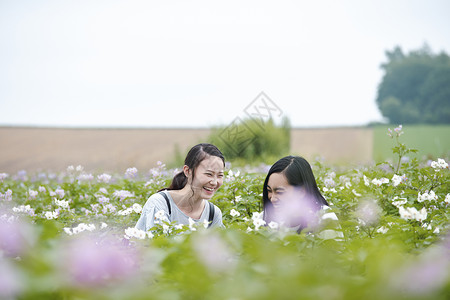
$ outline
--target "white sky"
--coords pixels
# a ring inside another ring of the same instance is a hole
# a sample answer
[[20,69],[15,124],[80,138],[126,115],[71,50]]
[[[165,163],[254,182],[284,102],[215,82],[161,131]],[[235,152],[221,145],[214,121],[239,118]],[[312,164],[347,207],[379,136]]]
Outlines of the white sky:
[[236,117],[243,117],[245,108],[263,90],[290,120],[293,127],[310,127],[359,125],[381,120],[375,101],[377,87],[383,77],[379,65],[386,60],[384,52],[399,44],[405,52],[420,48],[425,42],[436,52],[446,51],[450,55],[450,0],[418,0],[338,1],[334,0],[288,1],[151,1],[78,0],[68,1],[0,0],[0,125],[68,126],[73,127],[202,127],[228,124]]

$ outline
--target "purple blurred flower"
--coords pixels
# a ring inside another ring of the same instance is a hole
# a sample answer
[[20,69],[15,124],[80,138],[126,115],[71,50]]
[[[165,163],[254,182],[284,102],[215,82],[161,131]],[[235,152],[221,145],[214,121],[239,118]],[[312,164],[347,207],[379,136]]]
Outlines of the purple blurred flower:
[[10,175],[6,173],[0,173],[0,182],[3,182],[4,180],[5,179]]
[[133,168],[128,168],[125,173],[125,178],[132,179],[132,178],[136,178],[138,173],[138,171],[136,167],[131,167]]
[[14,179],[17,180],[24,181],[28,180],[27,173],[25,170],[21,170],[20,172],[19,170]]
[[130,276],[134,275],[137,269],[137,255],[132,249],[126,248],[120,243],[108,240],[101,241],[90,237],[80,237],[69,242],[69,247],[65,253],[67,256],[65,260],[70,279],[75,281],[76,285],[89,286],[94,286],[103,285],[112,281],[124,280]]
[[197,236],[193,240],[193,247],[197,255],[199,260],[207,267],[209,271],[214,272],[222,272],[227,271],[231,269],[235,266],[236,261],[233,257],[232,253],[227,245],[221,238],[218,234],[214,233],[207,232]]
[[119,198],[121,202],[122,201],[127,198],[133,198],[135,197],[134,193],[132,193],[126,190],[116,190],[113,194],[113,196]]
[[22,254],[33,245],[35,240],[34,235],[31,228],[28,224],[15,220],[9,222],[5,220],[0,220],[0,249],[4,252],[6,256],[14,257],[18,256]]
[[272,217],[270,221],[274,221],[278,223],[288,227],[292,227],[299,226],[313,228],[317,227],[319,223],[319,217],[317,213],[320,208],[316,203],[315,199],[311,196],[303,193],[303,196],[299,197],[296,196],[291,199],[284,199],[278,203],[276,207],[269,208],[268,214]]
[[0,200],[8,201],[12,201],[12,192],[9,188],[4,194],[0,193]]
[[450,278],[450,261],[448,255],[449,250],[445,248],[445,245],[438,245],[440,246],[430,248],[415,260],[406,265],[393,275],[392,283],[395,288],[411,295],[423,295],[432,293],[444,287]]

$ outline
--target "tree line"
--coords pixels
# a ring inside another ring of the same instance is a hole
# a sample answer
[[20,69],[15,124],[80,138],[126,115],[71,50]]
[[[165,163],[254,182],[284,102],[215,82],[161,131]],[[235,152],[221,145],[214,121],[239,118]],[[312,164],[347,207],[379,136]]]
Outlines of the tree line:
[[390,123],[401,124],[411,124],[415,123],[432,124],[450,124],[450,57],[444,52],[435,55],[426,43],[422,48],[410,52],[406,55],[398,45],[392,51],[386,50],[387,62],[382,64],[381,67],[384,71],[384,75],[381,82],[378,87],[378,91],[376,102],[382,114]]

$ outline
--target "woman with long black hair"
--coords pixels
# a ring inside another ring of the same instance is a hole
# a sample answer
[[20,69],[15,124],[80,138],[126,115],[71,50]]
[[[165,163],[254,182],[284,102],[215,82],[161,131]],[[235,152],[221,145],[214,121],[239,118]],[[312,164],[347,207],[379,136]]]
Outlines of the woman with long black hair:
[[161,220],[174,221],[178,224],[188,225],[191,222],[209,222],[209,226],[213,226],[224,227],[222,220],[222,213],[219,208],[208,201],[222,185],[223,181],[225,162],[224,156],[217,147],[211,144],[203,143],[191,148],[186,157],[182,171],[175,175],[169,187],[161,190],[150,197],[144,206],[141,216],[136,225],[138,229],[148,231],[155,225],[155,221]]
[[298,233],[307,227],[312,229],[319,224],[323,219],[327,219],[337,220],[337,216],[333,213],[324,213],[329,208],[326,200],[320,192],[310,165],[304,158],[297,156],[286,156],[273,164],[270,169],[264,182],[263,191],[263,218],[267,225],[272,221],[283,225],[286,227],[295,229]]

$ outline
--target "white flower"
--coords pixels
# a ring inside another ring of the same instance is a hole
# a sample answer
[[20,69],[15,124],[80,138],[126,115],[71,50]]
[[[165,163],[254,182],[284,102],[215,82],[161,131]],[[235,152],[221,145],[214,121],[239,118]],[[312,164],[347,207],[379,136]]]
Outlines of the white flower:
[[[401,218],[407,220],[407,219],[411,219],[412,217],[411,211],[408,209],[406,209],[402,206],[400,206],[399,209],[399,213]],[[414,209],[415,211],[415,208]]]
[[209,221],[208,220],[204,220],[203,222],[203,226],[205,229],[208,228],[209,225]]
[[385,234],[388,230],[389,229],[383,226],[378,229],[377,230],[378,234],[379,233]]
[[38,191],[42,193],[45,193],[46,192],[46,188],[42,186],[39,186]]
[[83,171],[84,167],[83,169],[83,166],[79,165],[76,167],[76,171],[79,172]]
[[193,231],[196,231],[195,225],[195,221],[191,218],[189,216],[189,229]]
[[163,232],[164,234],[168,234],[170,231],[170,226],[166,224],[162,224],[163,230]]
[[29,193],[29,198],[32,199],[36,199],[36,197],[38,194],[38,192],[33,190],[29,190],[28,195]]
[[236,217],[240,216],[240,213],[234,209],[231,209],[230,214],[232,217]]
[[147,234],[145,233],[147,232],[137,229],[136,229],[134,237],[138,238],[139,239],[145,239]]
[[439,170],[448,168],[448,164],[444,159],[438,158],[437,162],[435,161],[431,162],[431,167],[434,168],[436,172],[441,171]]
[[86,181],[90,181],[94,179],[93,175],[91,174],[80,174],[77,178],[77,179],[79,182]]
[[140,213],[142,212],[142,206],[140,204],[136,203],[134,203],[132,207],[132,209],[135,211],[133,212]]
[[235,202],[240,202],[242,200],[242,196],[238,195],[240,196],[236,196],[235,198]]
[[164,210],[159,210],[159,211],[155,213],[155,218],[162,221],[165,220],[166,220],[165,214]]
[[434,231],[433,232],[433,233],[438,234],[440,233],[440,228],[438,227],[436,227]]
[[52,212],[48,211],[44,213],[45,218],[49,219],[47,220],[57,219],[58,217],[58,213],[55,211]]
[[382,184],[389,183],[389,179],[385,178],[378,179],[376,178],[372,180],[372,182],[374,185],[381,186]]
[[129,239],[134,237],[140,239],[145,239],[145,238],[147,234],[146,232],[141,230],[134,227],[130,227],[126,229],[125,230],[125,238]]
[[[405,198],[400,198],[397,196],[395,196],[392,200],[392,204],[398,208],[403,205],[407,203],[407,199]],[[395,201],[393,201],[397,199],[401,199],[402,200]]]
[[447,194],[444,201],[446,204],[450,204],[450,194]]
[[179,230],[183,229],[184,225],[182,224],[178,224],[173,227],[178,230]]
[[410,219],[420,221],[420,222],[424,221],[427,217],[427,211],[425,207],[423,208],[419,211],[417,211],[417,209],[413,207],[409,207],[405,209],[403,206],[400,206],[399,209],[399,213],[401,218],[406,220]]
[[352,188],[352,192],[355,196],[359,197],[362,195],[358,193],[357,193],[354,188],[353,190]]
[[57,206],[61,206],[59,207],[64,208],[66,209],[69,208],[69,201],[62,200],[58,200],[55,198],[54,200]]
[[72,229],[73,234],[78,234],[84,231],[92,231],[96,229],[95,225],[93,224],[89,224],[81,223],[76,226],[76,227]]
[[101,227],[99,228],[103,229],[109,226],[105,223],[103,221],[101,224]]
[[13,207],[12,210],[17,213],[25,213],[31,216],[33,216],[35,215],[34,210],[30,205],[21,205],[18,207]]
[[154,237],[154,234],[150,231],[148,231],[147,234],[148,238],[150,238],[150,239]]
[[370,180],[364,175],[363,177],[364,181],[364,184],[367,186],[371,185],[370,184]]
[[132,213],[133,211],[133,209],[132,208],[128,208],[124,210],[122,210],[117,212],[118,215],[126,216]]
[[71,235],[73,234],[71,229],[69,228],[63,228],[63,230],[64,230],[66,234]]
[[437,196],[435,195],[434,191],[430,191],[429,193],[425,192],[422,194],[418,193],[418,202],[423,202],[427,200],[428,201],[433,201],[437,200]]
[[98,182],[109,183],[112,177],[111,175],[104,173],[102,174],[97,176],[97,180]]
[[394,174],[392,178],[392,182],[393,186],[397,186],[401,183],[402,183],[404,176],[405,175],[401,176]]
[[129,238],[134,237],[134,233],[136,228],[132,227],[128,227],[130,228],[127,228],[123,231],[125,231],[125,235],[124,237],[128,239],[131,239]]
[[277,229],[279,228],[279,224],[273,221],[272,221],[267,225],[272,229]]
[[252,219],[252,220],[261,219],[263,218],[263,212],[259,213],[257,212],[253,212]]
[[246,231],[247,232],[251,232],[254,230],[250,227],[248,227]]
[[257,218],[253,220],[253,223],[255,227],[255,230],[259,230],[259,227],[264,226],[266,223],[263,219]]

